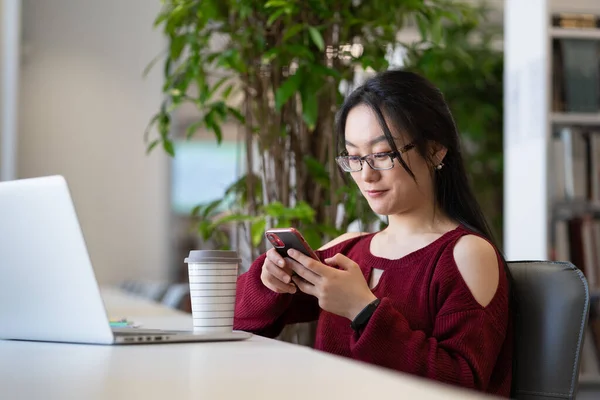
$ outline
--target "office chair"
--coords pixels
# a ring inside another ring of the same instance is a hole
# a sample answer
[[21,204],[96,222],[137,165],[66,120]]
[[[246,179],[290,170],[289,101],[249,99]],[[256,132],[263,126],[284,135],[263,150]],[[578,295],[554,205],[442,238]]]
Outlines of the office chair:
[[581,271],[569,262],[531,261],[508,261],[508,267],[513,277],[513,289],[516,295],[515,330],[515,349],[516,365],[513,375],[514,397],[521,400],[540,400],[575,399],[577,392],[584,334],[587,325],[590,302],[590,296],[587,281]]

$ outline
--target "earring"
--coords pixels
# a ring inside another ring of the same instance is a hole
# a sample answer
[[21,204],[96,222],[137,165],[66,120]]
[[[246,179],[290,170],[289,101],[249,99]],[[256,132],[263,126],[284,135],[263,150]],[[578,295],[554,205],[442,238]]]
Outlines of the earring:
[[436,170],[441,170],[443,168],[444,164],[443,162],[439,162],[441,163],[436,166],[435,167]]

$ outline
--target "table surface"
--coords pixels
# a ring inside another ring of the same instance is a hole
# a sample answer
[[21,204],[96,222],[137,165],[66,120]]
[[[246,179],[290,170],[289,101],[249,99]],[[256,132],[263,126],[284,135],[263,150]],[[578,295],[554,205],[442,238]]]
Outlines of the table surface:
[[[429,381],[371,366],[304,347],[256,336],[248,340],[237,342],[183,343],[110,346],[0,340],[0,398],[7,399],[145,399],[296,399],[315,400],[322,399],[415,398],[420,400],[433,399],[457,399],[482,398],[481,394],[456,389]],[[132,297],[114,289],[102,289],[103,296],[109,317],[127,317],[147,328],[180,329],[191,329],[191,316],[142,299]]]

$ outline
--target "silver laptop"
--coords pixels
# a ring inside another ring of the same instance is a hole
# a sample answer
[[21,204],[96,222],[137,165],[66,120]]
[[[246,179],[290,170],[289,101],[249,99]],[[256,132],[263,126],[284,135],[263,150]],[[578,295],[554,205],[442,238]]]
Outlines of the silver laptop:
[[144,330],[138,328],[112,329],[110,325],[66,181],[62,176],[46,177],[0,182],[0,339],[102,344],[122,344],[240,340],[248,338],[252,334],[237,331],[211,334],[182,331]]

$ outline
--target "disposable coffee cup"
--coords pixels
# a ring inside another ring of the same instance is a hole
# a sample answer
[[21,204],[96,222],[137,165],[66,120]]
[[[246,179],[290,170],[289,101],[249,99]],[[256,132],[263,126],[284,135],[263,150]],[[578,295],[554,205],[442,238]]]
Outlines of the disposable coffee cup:
[[236,284],[239,266],[241,260],[236,251],[208,250],[195,250],[190,252],[188,257],[184,261],[188,266],[191,305],[194,331],[207,333],[228,332],[233,331],[233,320],[235,305]]

